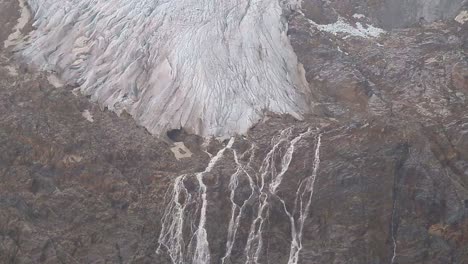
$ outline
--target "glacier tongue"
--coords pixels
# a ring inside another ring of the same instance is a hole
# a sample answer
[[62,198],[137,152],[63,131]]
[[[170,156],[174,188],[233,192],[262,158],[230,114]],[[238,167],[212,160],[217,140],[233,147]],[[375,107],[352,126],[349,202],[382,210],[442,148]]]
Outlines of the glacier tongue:
[[283,9],[297,7],[297,1],[288,3],[278,0],[234,0],[230,1],[196,0],[27,0],[34,15],[34,25],[36,29],[22,49],[22,55],[44,69],[58,71],[65,82],[79,85],[82,92],[101,105],[119,113],[125,110],[152,133],[159,134],[171,129],[183,129],[204,136],[226,137],[238,133],[243,133],[262,117],[265,110],[301,118],[308,108],[306,82],[303,73],[286,35],[287,25],[282,15]]

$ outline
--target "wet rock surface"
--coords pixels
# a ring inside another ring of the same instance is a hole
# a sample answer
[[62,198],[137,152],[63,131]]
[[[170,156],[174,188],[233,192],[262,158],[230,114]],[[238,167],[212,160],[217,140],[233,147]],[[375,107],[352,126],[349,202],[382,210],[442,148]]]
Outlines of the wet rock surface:
[[[314,263],[468,263],[468,169],[467,46],[468,32],[466,26],[453,20],[453,16],[445,20],[387,32],[376,39],[323,32],[311,23],[330,24],[337,20],[320,8],[326,3],[304,0],[302,12],[288,13],[290,42],[304,67],[312,98],[312,113],[301,122],[286,116],[271,115],[252,128],[247,135],[224,141],[208,140],[176,130],[160,140],[149,134],[130,117],[101,109],[87,98],[73,93],[75,87],[57,85],[50,73],[38,72],[17,61],[12,48],[0,50],[0,263],[172,263],[171,258],[179,256],[182,264],[198,260],[213,263]],[[7,39],[19,15],[16,1],[0,1],[0,18],[6,22],[0,31],[0,41]],[[173,142],[183,142],[193,155],[178,160],[172,151]],[[359,12],[374,20],[370,13],[352,10],[346,20],[354,25],[352,14]],[[370,1],[347,1],[353,6],[370,5]],[[233,215],[239,222],[230,226]],[[203,214],[207,223],[200,224]],[[178,178],[183,185],[174,185]]]

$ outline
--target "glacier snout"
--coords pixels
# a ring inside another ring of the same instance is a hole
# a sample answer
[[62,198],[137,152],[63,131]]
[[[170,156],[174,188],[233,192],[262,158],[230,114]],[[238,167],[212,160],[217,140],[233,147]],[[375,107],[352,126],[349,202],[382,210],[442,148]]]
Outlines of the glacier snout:
[[22,55],[44,69],[58,71],[65,82],[79,85],[82,92],[104,107],[119,113],[125,110],[152,133],[159,134],[172,129],[183,128],[190,132],[205,136],[212,135],[222,137],[246,132],[250,126],[259,120],[265,110],[301,118],[308,108],[307,85],[303,73],[286,35],[287,25],[282,17],[283,7],[279,1],[251,0],[220,1],[210,0],[64,0],[27,0],[34,15],[34,29],[29,40],[22,49]]

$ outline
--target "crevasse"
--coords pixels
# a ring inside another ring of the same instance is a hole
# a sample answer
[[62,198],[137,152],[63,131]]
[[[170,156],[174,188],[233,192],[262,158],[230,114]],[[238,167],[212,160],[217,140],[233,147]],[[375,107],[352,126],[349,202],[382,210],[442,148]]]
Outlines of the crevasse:
[[160,134],[172,129],[183,128],[189,132],[205,136],[227,137],[234,134],[247,132],[248,128],[260,119],[265,111],[291,115],[300,119],[308,108],[306,82],[303,73],[287,37],[287,23],[283,16],[283,9],[297,7],[298,1],[285,3],[279,0],[234,0],[230,1],[202,0],[27,0],[34,15],[34,29],[28,42],[21,47],[22,55],[43,69],[57,71],[66,83],[78,85],[83,93],[102,106],[119,113],[125,111],[132,115],[138,123],[154,134]]

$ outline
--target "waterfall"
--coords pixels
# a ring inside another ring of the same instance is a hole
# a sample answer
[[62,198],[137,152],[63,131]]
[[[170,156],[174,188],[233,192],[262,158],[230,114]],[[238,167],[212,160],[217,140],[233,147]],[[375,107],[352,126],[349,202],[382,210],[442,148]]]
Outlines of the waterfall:
[[[182,264],[186,263],[201,264],[210,263],[210,256],[209,243],[207,239],[206,224],[206,213],[208,204],[206,196],[207,188],[203,181],[204,174],[209,173],[224,154],[225,150],[232,147],[235,139],[231,138],[227,145],[219,151],[216,155],[212,157],[205,170],[194,175],[199,185],[198,194],[198,199],[194,201],[184,185],[184,181],[187,175],[183,175],[176,178],[172,190],[169,201],[162,219],[162,226],[160,235],[158,240],[159,246],[156,252],[161,253],[161,246],[166,248],[173,263]],[[197,207],[201,202],[198,227],[194,234],[195,240],[195,251],[192,258],[186,256],[185,243],[184,244],[183,230],[187,205],[193,202],[197,203]],[[185,201],[180,203],[181,194],[185,194]]]
[[[162,218],[162,227],[158,242],[159,242],[159,246],[156,252],[161,253],[161,245],[166,248],[171,259],[174,264],[180,264],[185,263],[185,246],[183,238],[183,227],[185,219],[185,209],[191,200],[191,196],[185,187],[184,183],[185,175],[183,175],[176,178],[171,193],[167,195],[170,199],[168,205]],[[184,198],[184,201],[179,201]]]
[[[257,216],[252,223],[249,234],[245,251],[247,259],[245,263],[258,263],[258,260],[261,254],[263,243],[263,236],[262,234],[265,222],[269,215],[268,209],[270,196],[275,195],[278,187],[281,183],[284,175],[289,168],[296,143],[300,141],[303,137],[313,133],[310,128],[305,132],[298,135],[298,136],[291,140],[285,154],[281,157],[281,170],[278,174],[276,171],[276,167],[274,163],[274,156],[279,155],[278,148],[281,143],[289,141],[289,137],[293,128],[289,128],[282,131],[279,137],[275,138],[276,143],[274,143],[272,148],[265,158],[260,170],[261,180],[260,196],[258,201]],[[268,181],[267,176],[271,177],[268,187],[267,189],[264,182]]]
[[[314,159],[313,164],[313,170],[310,176],[300,183],[299,187],[296,193],[295,206],[293,214],[290,214],[286,207],[286,205],[283,200],[281,200],[283,204],[284,208],[290,219],[291,225],[291,237],[292,237],[290,253],[288,261],[288,264],[297,264],[299,260],[299,254],[302,248],[302,241],[304,224],[306,219],[309,214],[310,207],[314,190],[314,188],[320,163],[321,133],[317,137]],[[297,208],[296,206],[299,206],[299,216],[297,221],[293,216],[296,212]],[[296,227],[296,222],[300,223],[297,229]],[[305,199],[305,205],[303,204]]]
[[[289,220],[291,240],[287,264],[297,264],[299,260],[299,254],[302,249],[302,240],[305,221],[309,214],[320,162],[320,151],[322,134],[310,128],[294,136],[294,127],[289,127],[282,130],[271,139],[268,151],[262,159],[257,154],[258,145],[250,141],[250,147],[240,154],[234,145],[235,139],[231,138],[227,144],[212,156],[205,170],[192,175],[182,175],[176,178],[172,188],[167,195],[168,203],[163,217],[162,228],[159,238],[158,253],[162,253],[164,248],[174,264],[198,264],[243,262],[247,264],[260,263],[263,255],[264,238],[263,234],[270,218],[270,210],[274,200],[279,200]],[[213,259],[210,250],[210,246],[206,227],[208,220],[207,210],[210,204],[207,197],[209,188],[204,181],[204,177],[207,173],[211,172],[221,159],[234,165],[233,173],[229,177],[226,194],[229,198],[230,207],[229,214],[229,223],[226,231],[224,252],[219,259]],[[296,150],[304,139],[315,135],[314,144],[315,148],[311,174],[298,181],[292,209],[288,208],[284,199],[278,196],[279,187],[283,184]],[[189,192],[184,183],[191,179],[199,185],[196,191]],[[239,252],[239,247],[244,246],[242,260],[237,256],[233,257],[234,244]],[[188,215],[194,210],[189,207],[196,207],[196,219],[189,219]],[[246,227],[246,235],[239,236],[238,231],[241,226]],[[232,161],[226,160],[225,155],[226,151],[232,152]],[[254,213],[251,219],[245,215],[247,208]],[[257,160],[261,167],[254,168]]]
[[395,198],[392,199],[394,199],[393,204],[391,218],[391,226],[390,230],[392,242],[392,247],[393,245],[392,251],[392,255],[390,264],[394,264],[397,256],[397,242],[396,238],[395,221],[396,220],[395,217],[396,212],[397,202]]
[[[234,158],[236,165],[237,165],[236,172],[231,176],[229,186],[230,191],[231,211],[231,216],[228,228],[228,232],[226,246],[226,252],[221,261],[224,264],[227,259],[231,256],[232,250],[236,237],[237,231],[239,227],[240,220],[245,209],[247,202],[253,197],[255,190],[254,180],[251,176],[247,171],[246,168],[249,168],[251,163],[254,158],[255,145],[253,143],[251,148],[242,155],[243,157],[246,153],[250,154],[249,161],[245,168],[239,161],[236,150],[233,150]],[[248,180],[251,192],[249,196],[239,207],[234,200],[236,191],[239,183],[239,177],[244,174]]]
[[196,264],[210,263],[210,256],[209,243],[207,239],[207,232],[205,227],[206,223],[207,203],[207,188],[203,181],[203,175],[211,171],[217,162],[223,155],[226,149],[231,148],[234,142],[234,138],[231,138],[227,146],[220,150],[210,161],[206,169],[202,172],[196,174],[196,178],[200,186],[199,191],[201,194],[201,207],[200,218],[198,228],[195,232],[196,242],[196,247],[193,259],[193,263]]

